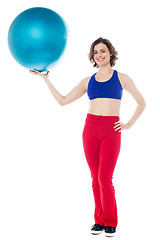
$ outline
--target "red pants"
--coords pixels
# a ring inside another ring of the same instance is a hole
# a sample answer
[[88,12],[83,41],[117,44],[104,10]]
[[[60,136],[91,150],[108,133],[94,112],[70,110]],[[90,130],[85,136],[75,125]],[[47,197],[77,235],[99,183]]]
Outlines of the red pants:
[[91,172],[92,182],[92,186],[94,198],[95,206],[95,214],[94,212],[95,223],[103,226],[107,226],[116,227],[118,222],[117,212],[117,208],[115,196],[115,191],[114,187],[112,183],[113,174],[114,170],[120,150],[121,140],[121,132],[115,131],[113,127],[115,122],[119,121],[119,116],[102,116],[90,114],[87,114],[82,136],[83,138],[83,145],[86,159],[89,166]]

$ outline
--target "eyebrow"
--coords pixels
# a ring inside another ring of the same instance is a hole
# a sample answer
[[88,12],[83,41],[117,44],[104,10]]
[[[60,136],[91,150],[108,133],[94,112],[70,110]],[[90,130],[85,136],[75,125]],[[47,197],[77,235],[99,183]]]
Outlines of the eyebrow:
[[[100,51],[105,50],[107,49],[100,49]],[[94,52],[96,51],[98,50],[94,50]]]

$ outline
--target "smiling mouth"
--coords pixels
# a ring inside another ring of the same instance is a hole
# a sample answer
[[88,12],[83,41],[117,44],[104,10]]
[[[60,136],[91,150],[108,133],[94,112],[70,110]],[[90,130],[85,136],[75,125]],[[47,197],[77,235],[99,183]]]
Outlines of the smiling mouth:
[[106,58],[99,58],[96,60],[101,61],[102,61]]

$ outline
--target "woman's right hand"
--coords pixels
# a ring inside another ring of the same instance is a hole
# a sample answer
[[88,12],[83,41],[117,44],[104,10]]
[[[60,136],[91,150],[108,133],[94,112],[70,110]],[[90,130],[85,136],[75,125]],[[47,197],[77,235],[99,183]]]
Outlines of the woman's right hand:
[[34,70],[30,70],[29,72],[35,75],[39,76],[43,78],[45,78],[49,76],[49,71],[48,71],[45,73],[39,71],[35,69]]

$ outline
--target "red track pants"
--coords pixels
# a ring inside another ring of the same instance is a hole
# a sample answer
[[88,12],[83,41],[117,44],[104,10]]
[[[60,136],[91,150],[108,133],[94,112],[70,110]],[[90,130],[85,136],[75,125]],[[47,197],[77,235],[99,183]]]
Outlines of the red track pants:
[[115,122],[119,121],[119,116],[103,116],[90,114],[88,113],[86,118],[82,136],[83,138],[83,144],[85,156],[91,172],[92,182],[92,186],[94,198],[95,206],[95,214],[94,212],[95,223],[103,226],[107,226],[116,227],[118,222],[117,212],[117,208],[115,196],[115,191],[114,187],[112,183],[113,174],[117,160],[120,151],[121,139],[121,132],[115,131],[113,127]]

